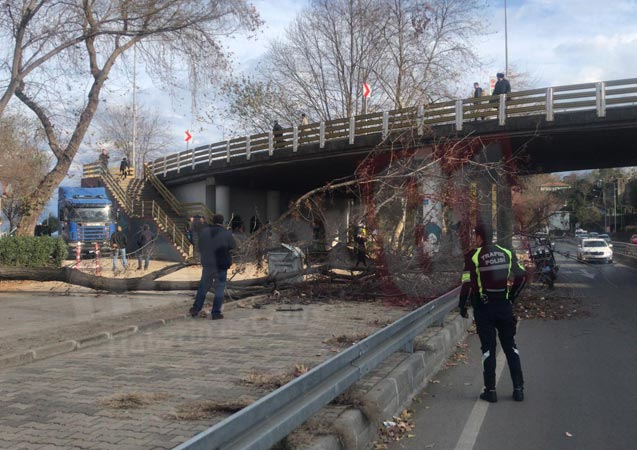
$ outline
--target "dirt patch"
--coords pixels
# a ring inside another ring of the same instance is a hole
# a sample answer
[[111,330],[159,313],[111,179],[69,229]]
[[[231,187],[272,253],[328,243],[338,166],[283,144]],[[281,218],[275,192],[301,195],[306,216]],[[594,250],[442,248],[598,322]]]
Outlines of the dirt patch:
[[350,346],[368,337],[368,333],[354,333],[352,334],[345,334],[337,336],[334,336],[322,342],[332,346],[346,347]]
[[132,392],[126,393],[118,393],[108,397],[103,398],[98,401],[100,404],[109,408],[121,410],[134,409],[138,409],[164,400],[170,396],[168,394],[158,393]]
[[416,437],[412,432],[415,426],[412,417],[412,413],[408,410],[404,410],[400,415],[392,417],[392,420],[383,421],[379,429],[378,438],[377,440],[373,442],[373,450],[387,450],[392,442],[399,441],[406,437],[411,438]]
[[246,396],[242,396],[236,399],[220,401],[209,400],[198,402],[190,402],[179,406],[176,412],[167,416],[167,419],[181,421],[193,421],[209,419],[221,415],[226,415],[233,414],[250,405],[256,400],[252,397]]
[[244,384],[256,387],[265,390],[274,390],[286,384],[292,380],[308,372],[309,368],[303,364],[296,364],[293,368],[288,371],[281,373],[265,373],[253,372],[249,374],[241,380]]

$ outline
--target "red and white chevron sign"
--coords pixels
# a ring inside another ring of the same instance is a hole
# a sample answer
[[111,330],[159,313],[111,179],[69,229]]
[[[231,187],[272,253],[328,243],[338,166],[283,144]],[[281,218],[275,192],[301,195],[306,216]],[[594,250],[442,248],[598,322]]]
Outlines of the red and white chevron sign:
[[371,92],[371,89],[367,83],[363,83],[363,97],[368,98]]

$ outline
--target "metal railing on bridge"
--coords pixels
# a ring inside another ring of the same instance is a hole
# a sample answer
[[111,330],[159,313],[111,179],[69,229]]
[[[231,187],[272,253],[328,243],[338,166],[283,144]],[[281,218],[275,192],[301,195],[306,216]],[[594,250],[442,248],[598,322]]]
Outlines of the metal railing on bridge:
[[290,147],[294,153],[302,145],[317,144],[323,149],[327,141],[348,140],[351,145],[361,136],[380,133],[383,139],[392,132],[414,129],[420,137],[425,134],[425,128],[438,125],[452,125],[460,132],[465,122],[485,117],[496,117],[500,126],[505,126],[508,118],[531,115],[544,117],[547,122],[553,122],[556,114],[591,110],[595,110],[598,117],[605,117],[607,108],[637,105],[637,78],[561,86],[515,92],[505,95],[463,99],[356,116],[283,129],[280,135],[275,136],[272,131],[232,139],[184,151],[154,160],[149,165],[153,174],[166,176],[170,172],[179,172],[188,168],[194,169],[199,166],[208,166],[218,161],[230,161],[237,158],[249,159],[256,154],[267,154],[272,156],[281,149]]

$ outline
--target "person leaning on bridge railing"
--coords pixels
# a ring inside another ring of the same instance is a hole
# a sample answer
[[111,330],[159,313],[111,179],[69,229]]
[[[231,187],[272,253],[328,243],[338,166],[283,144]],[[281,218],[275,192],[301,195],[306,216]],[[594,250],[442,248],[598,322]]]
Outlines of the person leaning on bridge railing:
[[[492,403],[497,402],[496,385],[496,330],[508,363],[514,388],[513,397],[514,401],[524,401],[524,385],[520,359],[515,339],[517,321],[513,312],[513,304],[526,282],[526,272],[517,260],[515,253],[508,249],[491,243],[492,233],[490,229],[482,224],[475,227],[476,248],[466,253],[459,302],[461,317],[468,318],[467,303],[470,302],[473,307],[475,321],[483,355],[484,391],[480,394],[480,398]],[[510,278],[514,278],[511,289],[508,284]]]
[[280,148],[284,146],[282,127],[278,122],[279,121],[275,119],[273,127],[274,145],[275,148]]

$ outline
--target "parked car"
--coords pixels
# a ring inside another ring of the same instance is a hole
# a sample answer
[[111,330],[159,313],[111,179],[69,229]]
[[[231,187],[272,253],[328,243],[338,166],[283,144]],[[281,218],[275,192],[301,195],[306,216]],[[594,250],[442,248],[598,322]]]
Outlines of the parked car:
[[637,234],[633,234],[630,239],[630,243],[635,244],[637,244]]
[[613,259],[613,251],[604,239],[596,238],[586,238],[588,239],[583,239],[577,250],[577,257],[578,261],[587,262],[597,261],[600,262],[612,263]]

